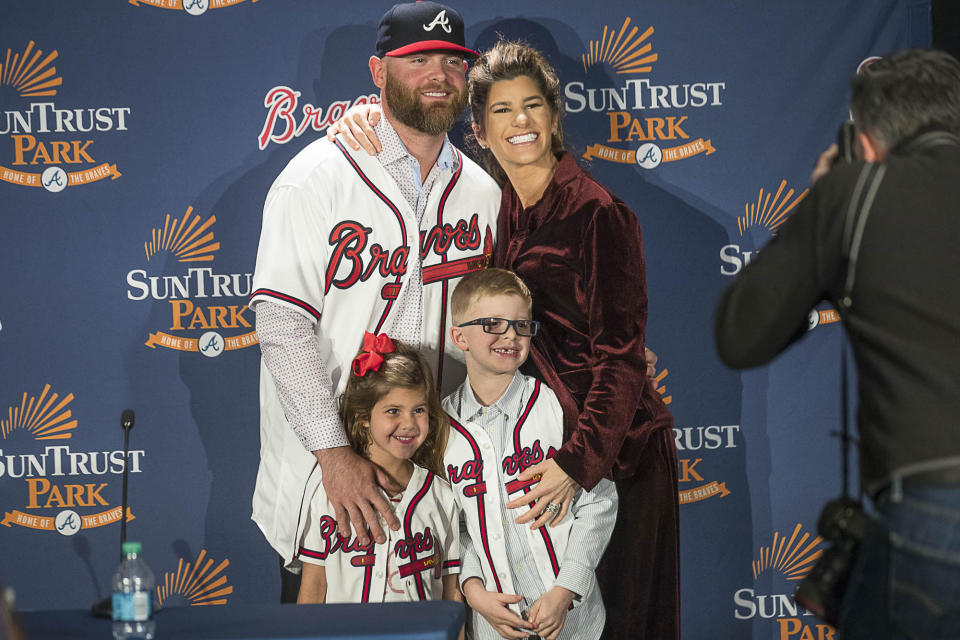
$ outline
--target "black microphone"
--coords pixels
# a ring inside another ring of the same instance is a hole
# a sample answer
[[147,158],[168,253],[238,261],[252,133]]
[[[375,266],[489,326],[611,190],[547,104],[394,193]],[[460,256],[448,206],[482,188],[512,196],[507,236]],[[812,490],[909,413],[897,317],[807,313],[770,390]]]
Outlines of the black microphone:
[[[120,533],[121,541],[121,562],[123,558],[122,546],[126,539],[127,505],[127,497],[129,457],[129,434],[134,424],[135,416],[134,411],[126,408],[121,414],[121,426],[124,431],[124,463],[122,475],[122,503]],[[93,604],[91,608],[92,614],[99,617],[112,618],[112,595]],[[110,588],[112,592],[112,582]]]
[[122,558],[122,548],[123,544],[126,540],[127,504],[128,471],[129,461],[129,435],[134,423],[134,412],[130,409],[126,409],[122,412],[121,421],[121,425],[124,432],[124,464],[122,480],[122,501],[121,524],[121,560]]

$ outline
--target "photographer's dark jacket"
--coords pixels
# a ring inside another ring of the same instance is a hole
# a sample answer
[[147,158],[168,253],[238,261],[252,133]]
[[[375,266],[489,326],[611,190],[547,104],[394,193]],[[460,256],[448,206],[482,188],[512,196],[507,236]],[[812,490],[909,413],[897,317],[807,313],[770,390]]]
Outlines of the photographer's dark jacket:
[[[894,470],[913,463],[960,455],[960,144],[932,144],[930,135],[918,138],[887,158],[885,172],[864,229],[850,311],[844,319],[858,368],[861,481],[871,492],[883,487]],[[845,215],[863,162],[836,166],[816,183],[793,216],[722,296],[716,315],[716,340],[721,359],[731,367],[744,368],[765,364],[804,333],[809,311],[823,298],[837,306],[848,266],[842,247]]]

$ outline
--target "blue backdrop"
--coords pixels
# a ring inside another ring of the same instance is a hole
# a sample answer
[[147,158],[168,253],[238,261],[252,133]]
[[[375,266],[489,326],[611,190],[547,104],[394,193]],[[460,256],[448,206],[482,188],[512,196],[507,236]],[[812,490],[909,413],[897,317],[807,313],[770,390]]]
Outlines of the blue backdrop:
[[[248,299],[265,192],[286,162],[347,106],[377,94],[366,68],[379,18],[391,3],[276,0],[6,0],[0,25],[0,274],[0,513],[0,582],[14,586],[22,609],[79,608],[107,595],[118,552],[123,438],[118,416],[128,406],[138,414],[131,438],[128,538],[142,540],[164,605],[241,605],[278,598],[277,558],[249,518],[259,445],[257,388],[259,354]],[[818,0],[814,2],[614,1],[488,0],[482,3],[454,2],[466,19],[468,44],[484,49],[500,34],[524,38],[547,53],[564,85],[567,140],[595,176],[635,209],[644,232],[650,295],[648,342],[660,356],[658,382],[676,418],[681,492],[683,625],[685,638],[830,638],[831,631],[787,598],[822,546],[814,530],[820,505],[839,490],[839,454],[829,432],[839,425],[839,326],[830,308],[813,312],[809,336],[771,366],[741,374],[722,367],[712,347],[712,314],[717,295],[804,197],[813,161],[846,117],[847,79],[863,59],[908,46],[930,46],[930,0]]]

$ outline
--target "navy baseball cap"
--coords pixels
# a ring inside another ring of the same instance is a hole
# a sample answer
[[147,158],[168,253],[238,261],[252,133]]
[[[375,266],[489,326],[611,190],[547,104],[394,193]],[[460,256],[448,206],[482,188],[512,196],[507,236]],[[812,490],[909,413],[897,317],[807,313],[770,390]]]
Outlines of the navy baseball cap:
[[445,5],[427,0],[421,0],[416,2],[397,4],[385,13],[379,24],[376,46],[377,57],[392,56],[403,56],[421,51],[444,50],[454,51],[475,59],[479,55],[476,51],[465,47],[463,20],[457,11]]

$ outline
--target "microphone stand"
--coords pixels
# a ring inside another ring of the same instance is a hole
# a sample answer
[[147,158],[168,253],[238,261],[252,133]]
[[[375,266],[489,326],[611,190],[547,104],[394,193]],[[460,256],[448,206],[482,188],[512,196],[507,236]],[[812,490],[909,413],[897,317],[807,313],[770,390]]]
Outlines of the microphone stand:
[[[122,412],[121,425],[124,432],[124,464],[122,478],[122,505],[120,530],[121,544],[121,562],[123,558],[123,545],[126,541],[127,501],[129,454],[129,435],[134,423],[134,412],[130,409],[126,409]],[[112,593],[108,597],[94,603],[91,607],[91,612],[95,617],[112,618]]]

